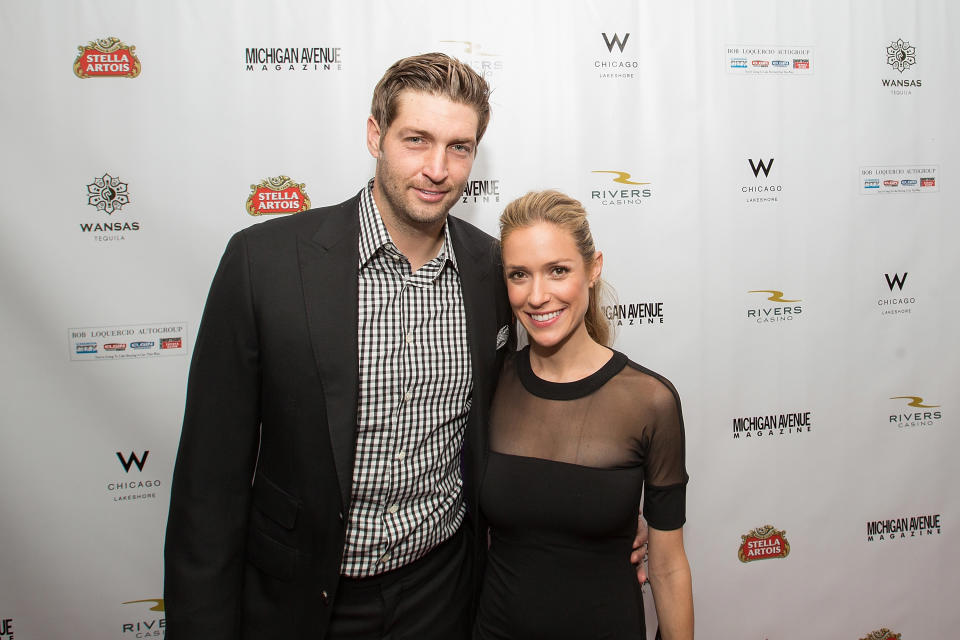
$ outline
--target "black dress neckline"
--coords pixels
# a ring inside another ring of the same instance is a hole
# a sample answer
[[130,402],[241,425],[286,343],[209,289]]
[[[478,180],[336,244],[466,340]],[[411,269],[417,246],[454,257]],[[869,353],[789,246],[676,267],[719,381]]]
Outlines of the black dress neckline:
[[550,400],[572,400],[587,396],[599,389],[624,368],[628,360],[625,354],[614,350],[612,356],[601,368],[584,378],[569,382],[554,382],[545,380],[537,376],[533,371],[530,362],[530,347],[528,345],[517,353],[516,360],[517,373],[520,380],[526,390],[533,395]]

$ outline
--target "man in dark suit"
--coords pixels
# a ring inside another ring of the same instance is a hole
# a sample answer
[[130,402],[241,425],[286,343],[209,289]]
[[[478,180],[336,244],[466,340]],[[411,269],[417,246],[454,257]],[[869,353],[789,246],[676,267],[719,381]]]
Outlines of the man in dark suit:
[[473,575],[486,540],[476,509],[489,403],[510,335],[511,319],[494,239],[447,213],[461,195],[489,117],[488,86],[470,67],[439,53],[398,60],[376,85],[366,144],[377,161],[374,179],[356,196],[341,204],[255,225],[232,236],[214,279],[194,348],[182,434],[173,481],[165,551],[166,630],[169,640],[249,639],[468,638],[476,581]]

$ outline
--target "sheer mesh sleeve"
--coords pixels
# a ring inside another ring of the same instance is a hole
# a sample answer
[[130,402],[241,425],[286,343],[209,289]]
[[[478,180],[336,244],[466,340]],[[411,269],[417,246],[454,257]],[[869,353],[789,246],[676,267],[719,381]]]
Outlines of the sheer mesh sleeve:
[[685,487],[687,480],[684,457],[684,435],[679,398],[672,384],[665,378],[628,360],[622,353],[616,352],[602,368],[587,378],[570,383],[554,383],[538,378],[530,369],[529,354],[526,349],[517,353],[505,363],[491,412],[490,448],[498,453],[544,459],[596,468],[643,468],[646,487],[643,513],[652,527],[663,530],[675,529],[683,525],[685,518]]

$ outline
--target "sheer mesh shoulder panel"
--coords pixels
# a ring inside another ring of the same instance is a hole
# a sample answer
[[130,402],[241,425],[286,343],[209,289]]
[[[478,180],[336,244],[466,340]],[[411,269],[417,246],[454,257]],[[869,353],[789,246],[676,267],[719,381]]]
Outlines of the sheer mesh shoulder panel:
[[652,527],[671,530],[683,525],[684,489],[687,479],[684,461],[684,434],[679,398],[672,384],[661,376],[628,360],[622,353],[616,352],[602,368],[587,378],[572,383],[553,383],[538,378],[529,367],[529,352],[526,348],[507,360],[499,382],[491,413],[490,444],[492,450],[504,454],[544,459],[590,467],[611,469],[643,466],[646,489],[644,512]]

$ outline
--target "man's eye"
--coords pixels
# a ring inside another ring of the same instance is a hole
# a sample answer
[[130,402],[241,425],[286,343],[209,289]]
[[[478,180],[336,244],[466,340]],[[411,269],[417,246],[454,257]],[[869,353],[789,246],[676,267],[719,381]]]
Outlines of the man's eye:
[[461,153],[468,154],[470,153],[470,146],[463,144],[456,144],[452,146],[454,150]]

